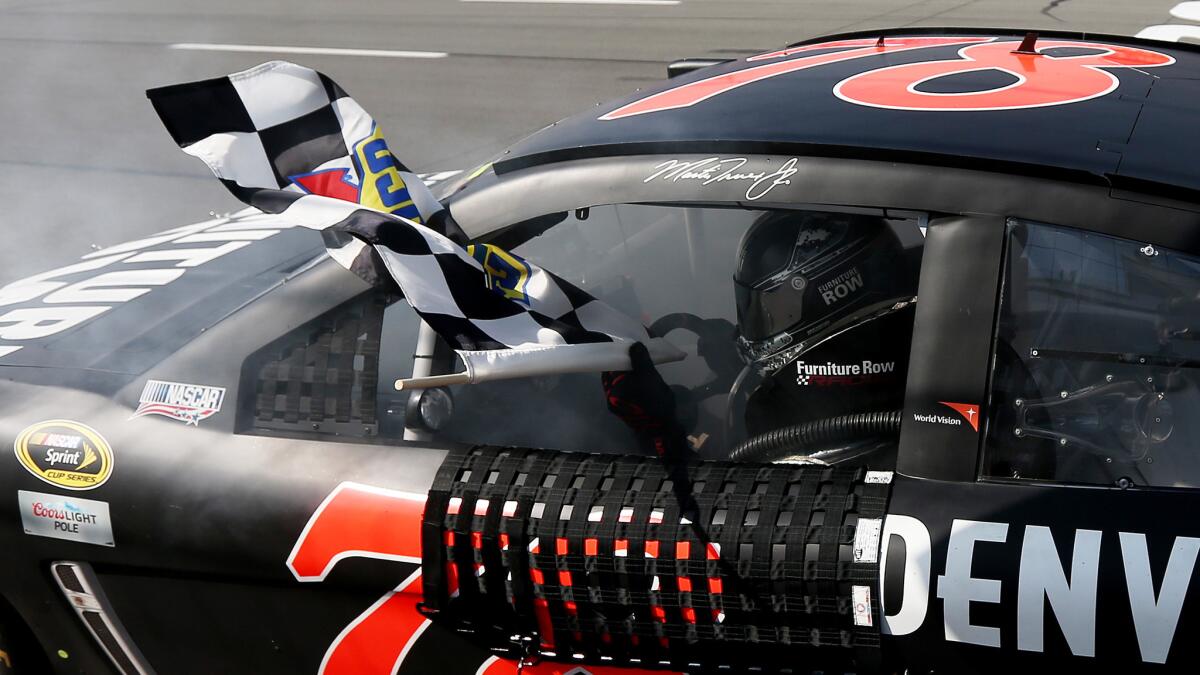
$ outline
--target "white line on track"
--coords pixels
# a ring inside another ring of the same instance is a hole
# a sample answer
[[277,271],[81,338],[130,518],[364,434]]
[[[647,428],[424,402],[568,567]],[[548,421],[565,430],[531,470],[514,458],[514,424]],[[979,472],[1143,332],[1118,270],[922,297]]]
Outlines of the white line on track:
[[169,45],[170,49],[182,50],[255,53],[308,54],[344,56],[358,56],[396,58],[421,58],[430,59],[447,57],[448,53],[442,52],[362,49],[327,48],[291,46],[251,45],[203,43],[177,43]]
[[1200,1],[1181,2],[1170,10],[1170,14],[1175,17],[1184,20],[1200,23]]
[[460,0],[461,2],[482,3],[538,4],[586,4],[609,5],[644,5],[667,6],[679,5],[681,0]]
[[[1137,33],[1136,37],[1176,42],[1186,40],[1200,40],[1200,26],[1191,24],[1160,24],[1147,27]],[[1200,2],[1196,1],[1181,2],[1170,10],[1170,15],[1176,18],[1200,23]]]

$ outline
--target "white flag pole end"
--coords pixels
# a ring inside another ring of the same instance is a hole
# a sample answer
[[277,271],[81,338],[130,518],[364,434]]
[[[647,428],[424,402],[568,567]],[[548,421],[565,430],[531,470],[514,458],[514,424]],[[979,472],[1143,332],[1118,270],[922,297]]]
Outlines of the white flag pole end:
[[457,385],[462,384],[469,384],[471,380],[468,372],[403,379],[396,380],[394,384],[396,390],[399,391]]

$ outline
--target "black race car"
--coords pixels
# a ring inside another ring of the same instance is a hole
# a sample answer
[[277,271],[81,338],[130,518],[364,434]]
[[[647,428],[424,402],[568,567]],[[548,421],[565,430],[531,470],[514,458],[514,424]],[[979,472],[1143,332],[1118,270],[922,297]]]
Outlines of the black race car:
[[[1200,484],[1200,323],[1200,52],[1195,47],[1111,36],[958,29],[905,30],[828,37],[729,62],[675,64],[675,78],[543,129],[483,166],[433,186],[458,240],[539,265],[676,345],[684,358],[654,366],[632,355],[632,372],[542,372],[538,376],[398,391],[394,381],[462,382],[453,348],[386,283],[372,287],[331,259],[321,234],[256,208],[91,253],[73,264],[0,288],[0,441],[14,448],[0,479],[0,673],[348,673],[919,672],[1190,669],[1196,662]],[[656,455],[645,432],[666,428],[686,444]],[[523,275],[511,268],[504,291],[521,294]]]

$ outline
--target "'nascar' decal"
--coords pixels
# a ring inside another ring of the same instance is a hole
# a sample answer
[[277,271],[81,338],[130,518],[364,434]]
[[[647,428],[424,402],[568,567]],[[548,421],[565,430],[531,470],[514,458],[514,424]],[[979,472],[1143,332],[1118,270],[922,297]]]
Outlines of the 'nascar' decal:
[[26,534],[67,540],[110,547],[115,545],[108,503],[104,502],[44,493],[18,490],[18,499],[23,528]]
[[[666,110],[689,107],[742,86],[805,69],[867,57],[937,47],[963,45],[956,59],[943,59],[871,69],[837,82],[832,92],[846,102],[865,106],[916,111],[976,111],[1007,110],[1070,104],[1102,96],[1114,90],[1120,81],[1106,69],[1158,67],[1175,63],[1170,55],[1139,48],[1079,41],[1047,40],[1037,41],[1035,54],[1018,54],[1019,41],[998,41],[991,37],[887,37],[883,39],[851,39],[812,44],[751,57],[746,61],[764,64],[691,82],[635,101],[601,116],[599,120],[613,120]],[[945,76],[981,70],[997,70],[1013,75],[1018,82],[986,90],[954,93],[919,91],[919,86]],[[1093,50],[1099,53],[1058,55],[1050,51],[1059,48]],[[780,62],[775,60],[799,55]]]
[[14,442],[14,452],[23,467],[44,482],[70,490],[88,490],[104,484],[111,475],[113,467],[113,453],[110,445],[97,431],[81,423],[67,420],[49,420],[34,424],[21,431]]
[[148,415],[162,415],[194,426],[220,411],[225,395],[225,388],[219,387],[150,380],[146,384],[139,399],[139,405],[130,419]]

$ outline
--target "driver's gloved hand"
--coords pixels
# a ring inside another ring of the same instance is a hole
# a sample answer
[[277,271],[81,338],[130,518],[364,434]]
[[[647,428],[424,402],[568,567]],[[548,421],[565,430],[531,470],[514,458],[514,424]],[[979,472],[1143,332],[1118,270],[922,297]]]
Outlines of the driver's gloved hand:
[[689,453],[685,431],[675,417],[675,401],[673,393],[657,371],[645,346],[636,342],[629,350],[632,367],[631,371],[610,371],[602,373],[601,378],[609,410],[622,419],[655,454],[661,457],[681,457]]

